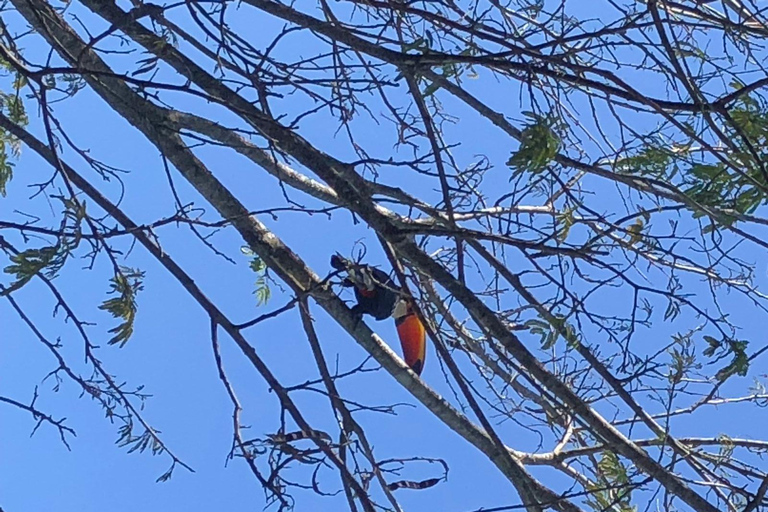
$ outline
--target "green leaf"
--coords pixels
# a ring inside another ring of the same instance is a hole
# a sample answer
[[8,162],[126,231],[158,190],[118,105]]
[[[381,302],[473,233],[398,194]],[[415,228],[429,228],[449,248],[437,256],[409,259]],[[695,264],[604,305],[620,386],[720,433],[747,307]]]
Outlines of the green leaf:
[[516,173],[528,171],[535,174],[544,170],[556,157],[561,145],[561,138],[559,134],[562,129],[561,123],[558,118],[551,114],[544,116],[532,113],[527,112],[523,113],[531,120],[521,132],[520,148],[514,152],[506,163]]
[[136,63],[141,65],[136,71],[132,72],[132,76],[137,76],[148,73],[156,69],[158,64],[159,58],[155,56],[151,56],[151,57],[140,60]]
[[603,451],[601,459],[598,463],[598,467],[602,472],[602,474],[605,478],[613,483],[624,484],[628,483],[629,479],[627,475],[626,469],[620,461],[615,452],[609,451]]
[[679,315],[680,311],[680,306],[677,300],[670,298],[668,304],[667,308],[664,315],[664,320],[673,320]]
[[562,336],[569,348],[577,347],[580,343],[580,339],[574,327],[570,324],[566,322],[565,317],[559,316],[554,316],[551,323],[538,319],[531,319],[526,321],[524,325],[530,333],[539,336],[539,341],[543,350],[549,350],[555,345],[558,339]]
[[257,307],[267,303],[271,297],[271,290],[268,283],[267,274],[268,268],[265,262],[252,250],[246,246],[242,246],[241,251],[243,254],[251,258],[249,266],[257,275],[257,279],[255,283],[256,289],[255,287],[254,293],[257,299]]
[[721,383],[733,375],[746,376],[749,369],[749,359],[746,353],[747,341],[730,341],[728,344],[730,354],[733,354],[733,359],[729,364],[716,373],[716,377]]
[[705,335],[704,339],[709,345],[709,347],[703,351],[703,355],[709,357],[713,356],[716,350],[722,346],[721,342],[711,336]]
[[716,357],[716,361],[731,356],[731,360],[729,364],[719,370],[715,376],[721,382],[733,375],[746,376],[749,368],[749,358],[746,352],[749,342],[747,341],[727,338],[719,340],[711,336],[706,335],[702,338],[707,342],[708,346],[702,353],[707,357]]
[[424,50],[429,48],[426,38],[419,38],[409,43],[402,44],[401,47],[403,54],[413,50]]
[[558,224],[557,241],[561,243],[565,242],[572,227],[575,223],[576,220],[574,214],[576,209],[572,207],[565,210],[556,216],[557,226]]
[[664,147],[661,142],[654,141],[654,143],[644,146],[641,150],[634,154],[619,160],[616,164],[617,171],[644,176],[648,176],[665,179],[669,178],[672,161],[672,155],[670,151]]
[[425,98],[431,96],[436,92],[442,87],[436,82],[432,82],[427,85],[427,86],[422,93],[422,94]]
[[143,288],[144,272],[127,267],[121,267],[111,280],[109,295],[116,296],[106,300],[98,308],[109,312],[112,316],[123,320],[119,325],[109,330],[114,335],[107,344],[118,344],[122,348],[127,342],[133,333],[137,309],[136,296]]
[[14,164],[8,160],[7,145],[6,140],[8,136],[4,131],[0,130],[0,195],[5,197],[7,192],[6,187],[8,183],[13,178],[13,170]]
[[609,510],[613,511],[630,512],[636,511],[636,507],[631,505],[631,492],[630,479],[626,468],[614,452],[606,450],[602,454],[597,466],[596,481],[588,483],[586,488],[590,493],[586,503],[595,510],[603,512]]
[[249,264],[249,266],[254,272],[258,273],[262,273],[267,269],[266,265],[262,259],[258,256],[254,256]]
[[76,244],[64,242],[60,242],[55,245],[43,247],[38,249],[28,249],[10,257],[11,264],[4,268],[4,272],[15,276],[17,281],[9,286],[9,290],[17,289],[23,286],[33,277],[39,273],[50,279],[55,278],[59,271],[63,266],[72,250]]
[[9,119],[14,123],[25,127],[28,123],[28,117],[23,103],[17,94],[3,94],[2,100]]

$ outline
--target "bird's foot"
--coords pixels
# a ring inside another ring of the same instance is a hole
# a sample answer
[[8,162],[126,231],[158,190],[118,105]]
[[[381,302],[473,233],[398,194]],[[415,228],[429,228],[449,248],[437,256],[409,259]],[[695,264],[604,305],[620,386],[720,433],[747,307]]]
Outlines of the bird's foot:
[[351,308],[352,313],[355,318],[353,329],[357,329],[360,325],[363,319],[364,314],[360,305],[358,304]]

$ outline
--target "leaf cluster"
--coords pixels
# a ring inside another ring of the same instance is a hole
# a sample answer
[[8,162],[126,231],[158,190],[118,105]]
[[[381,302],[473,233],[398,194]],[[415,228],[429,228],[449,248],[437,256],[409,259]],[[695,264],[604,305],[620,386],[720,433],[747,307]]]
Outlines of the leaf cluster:
[[[10,64],[0,59],[0,67],[4,70],[3,74],[11,74],[13,78],[10,92],[0,91],[0,111],[14,123],[22,127],[27,125],[29,121],[25,107],[20,95],[20,91],[27,83],[24,77],[12,70]],[[18,157],[20,153],[20,141],[0,127],[0,196],[5,196],[7,183],[13,178],[13,164],[10,160],[11,157]]]
[[749,368],[749,358],[746,352],[749,342],[744,340],[738,340],[727,338],[719,340],[711,336],[704,336],[704,340],[707,342],[708,346],[702,353],[708,357],[716,357],[716,361],[730,356],[731,360],[729,364],[716,373],[716,377],[719,381],[723,381],[733,375],[746,376]]
[[631,498],[632,484],[628,475],[627,470],[615,452],[606,450],[597,464],[598,470],[597,474],[598,480],[587,486],[592,493],[586,503],[596,511],[613,510],[623,512],[635,512],[638,507],[631,505]]
[[531,112],[523,112],[523,115],[529,119],[521,133],[520,146],[517,151],[513,153],[506,163],[513,171],[515,175],[526,171],[535,174],[540,173],[553,161],[561,147],[562,141],[562,134],[564,128],[562,122],[554,114],[541,115]]
[[250,257],[249,267],[257,276],[254,293],[257,299],[257,305],[260,306],[267,303],[271,296],[271,290],[269,286],[267,273],[268,269],[265,262],[254,252],[250,248],[243,246],[245,247],[241,247],[241,252]]
[[119,344],[120,348],[127,342],[133,333],[137,309],[136,296],[143,288],[144,271],[121,266],[110,280],[110,288],[109,295],[116,295],[100,304],[99,309],[109,312],[112,316],[124,320],[119,325],[109,330],[114,336],[107,342],[111,344]]

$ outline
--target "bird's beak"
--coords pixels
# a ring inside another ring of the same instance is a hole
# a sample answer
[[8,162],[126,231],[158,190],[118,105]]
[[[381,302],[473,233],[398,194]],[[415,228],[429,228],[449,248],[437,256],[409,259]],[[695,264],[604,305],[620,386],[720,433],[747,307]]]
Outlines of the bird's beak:
[[396,319],[404,317],[408,314],[408,305],[406,301],[400,298],[396,303],[393,312],[392,316]]

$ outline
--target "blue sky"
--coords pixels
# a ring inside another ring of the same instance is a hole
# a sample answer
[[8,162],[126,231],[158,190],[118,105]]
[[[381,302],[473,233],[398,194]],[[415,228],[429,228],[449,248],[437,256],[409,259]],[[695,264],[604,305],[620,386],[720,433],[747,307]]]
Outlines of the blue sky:
[[[136,332],[126,347],[107,346],[107,331],[116,321],[95,307],[106,298],[110,265],[99,259],[93,271],[82,270],[85,261],[72,260],[55,281],[81,319],[99,324],[88,331],[101,347],[97,355],[112,374],[152,395],[142,412],[174,453],[196,470],[194,474],[179,468],[168,483],[154,483],[170,464],[166,455],[130,454],[115,445],[116,427],[107,421],[98,405],[65,380],[56,392],[53,379],[42,380],[55,367],[55,361],[4,301],[0,303],[0,394],[27,403],[38,386],[38,407],[78,431],[68,451],[52,427],[44,425],[30,438],[34,421],[23,411],[0,405],[0,505],[5,512],[128,510],[260,510],[264,505],[264,494],[241,460],[225,461],[231,442],[231,404],[218,378],[211,348],[208,317],[140,246],[130,251],[125,264],[146,271],[145,288],[140,295]],[[379,370],[343,380],[339,385],[344,395],[367,405],[399,404],[396,415],[357,413],[379,457],[442,457],[450,464],[448,481],[426,491],[397,491],[404,509],[460,511],[518,503],[511,486],[484,457],[418,405],[388,374]],[[175,210],[158,151],[87,89],[53,108],[74,141],[94,156],[128,172],[122,208],[140,224],[171,215]],[[255,277],[240,250],[242,241],[232,229],[219,232],[211,241],[238,263],[234,266],[208,251],[186,228],[170,225],[157,230],[162,246],[233,321],[243,322],[282,305],[291,297],[273,283],[270,303],[259,308],[253,292]],[[349,255],[359,240],[367,245],[371,262],[384,263],[373,232],[363,224],[353,225],[347,213],[334,212],[332,218],[289,211],[277,219],[260,218],[318,273],[329,272],[328,258],[336,251]],[[247,337],[284,385],[295,385],[318,376],[295,309],[246,332]],[[247,437],[258,437],[277,431],[277,400],[232,343],[221,334],[224,363],[243,406]],[[207,146],[196,151],[249,208],[260,209],[284,205],[281,189],[273,178],[233,152]],[[461,123],[445,128],[449,139],[466,141],[454,154],[464,166],[486,154],[495,165],[486,183],[506,187],[509,171],[504,165],[512,148],[510,141],[488,124],[465,112],[448,96],[440,96],[448,110],[461,114]],[[61,207],[40,195],[31,200],[28,185],[48,179],[52,169],[25,147],[6,198],[0,199],[0,219],[22,219],[18,211],[34,212],[53,226]],[[55,303],[40,282],[32,282],[14,296],[50,340],[61,338],[62,352],[74,368],[84,372],[82,346],[72,325],[51,316]],[[748,405],[729,406],[727,416],[713,408],[702,412],[695,423],[679,420],[683,435],[716,435],[726,429],[734,437],[760,437],[766,412]],[[315,305],[311,306],[327,360],[344,372],[360,364],[367,354]],[[320,147],[341,158],[355,158],[346,141],[329,129],[328,118],[319,115],[301,122],[301,132]],[[314,428],[336,432],[327,398],[304,392],[294,396]],[[499,106],[519,101],[518,91],[499,86],[488,72],[483,71],[467,85]],[[361,119],[360,141],[385,158],[394,153],[391,133]],[[387,170],[382,180],[409,186],[427,200],[440,200],[432,185],[395,167]],[[343,495],[319,499],[310,492],[296,491],[297,510],[337,510],[344,506]],[[538,438],[510,421],[498,426],[506,442],[517,449],[534,450]],[[748,338],[761,333],[762,319],[733,296],[729,305]],[[453,397],[431,346],[423,379],[445,397]],[[101,181],[71,150],[64,150],[64,158],[116,201],[121,187]],[[680,327],[656,322],[653,329],[642,331],[635,342],[655,347]],[[175,106],[234,122],[232,118],[196,99],[173,97]],[[206,209],[213,220],[212,210],[175,171],[173,180],[183,200]],[[401,477],[416,480],[440,476],[440,468],[427,463],[408,465]],[[606,209],[621,202],[611,185],[590,181]],[[622,290],[599,295],[596,306],[621,309],[627,299]],[[393,322],[379,322],[374,329],[398,349]],[[24,40],[28,57],[39,62],[47,54],[38,41]],[[550,470],[535,468],[531,471],[553,485],[564,482]],[[291,190],[290,198],[312,208],[318,201]],[[42,137],[40,118],[32,109],[30,131]],[[337,477],[330,470],[323,481],[330,491],[336,491]],[[738,379],[726,388],[742,393],[749,379]],[[745,247],[743,257],[759,262],[764,255]],[[92,20],[76,2],[68,12]],[[265,36],[281,24],[259,25]],[[752,370],[755,376],[766,372],[760,360]],[[765,285],[765,264],[759,264],[760,282]],[[122,239],[117,245],[128,252],[131,241]],[[1,233],[20,246],[18,235]],[[299,39],[292,50],[303,52]],[[301,468],[290,474],[307,477]],[[299,99],[290,109],[301,110]]]
[[[197,472],[176,471],[169,483],[154,483],[169,465],[168,457],[126,452],[115,445],[117,428],[104,419],[101,409],[67,381],[54,393],[52,380],[40,380],[55,367],[51,357],[5,303],[0,308],[3,329],[0,368],[2,394],[26,402],[37,385],[41,392],[37,405],[56,418],[64,416],[79,436],[69,440],[72,451],[60,444],[56,430],[43,426],[29,439],[34,423],[26,412],[0,407],[0,449],[4,462],[0,471],[0,506],[9,512],[56,510],[193,510],[263,508],[265,499],[256,481],[239,459],[225,465],[231,441],[231,405],[215,371],[207,316],[141,248],[133,249],[126,264],[146,271],[145,289],[139,296],[139,316],[133,338],[123,349],[107,345],[105,331],[116,322],[94,307],[106,298],[109,264],[100,260],[93,272],[79,271],[83,264],[75,260],[56,280],[79,316],[100,325],[90,330],[101,346],[99,357],[112,373],[152,394],[142,413],[159,430],[168,446]],[[445,444],[455,444],[450,453],[450,481],[463,482],[504,504],[515,496],[497,472],[477,473],[477,463],[491,467],[468,445],[429,414],[414,407],[414,400],[381,370],[339,384],[345,395],[369,405],[400,403],[397,416],[359,413],[379,457],[445,457]],[[76,144],[90,149],[93,156],[132,173],[125,177],[126,193],[121,205],[137,222],[149,222],[174,213],[174,205],[156,149],[107,108],[94,93],[86,90],[54,108]],[[273,285],[271,302],[258,309],[253,292],[255,278],[239,248],[243,243],[231,229],[212,239],[219,249],[238,261],[236,267],[209,253],[185,228],[163,227],[158,232],[163,246],[230,318],[242,322],[285,303],[288,297]],[[328,259],[334,250],[349,254],[358,239],[368,244],[371,256],[381,261],[373,234],[363,226],[346,225],[344,233],[324,216],[285,212],[275,221],[265,216],[262,220],[273,229],[318,272],[329,272]],[[286,386],[318,377],[295,310],[248,331],[248,338]],[[277,401],[236,348],[222,334],[222,350],[226,367],[245,409],[243,422],[254,437],[277,431]],[[233,152],[206,148],[199,152],[211,160],[213,169],[254,210],[284,205],[276,181]],[[42,196],[30,200],[27,185],[47,178],[52,170],[25,148],[6,197],[0,203],[1,218],[19,218],[13,211],[57,212]],[[71,326],[50,317],[54,304],[40,283],[33,283],[17,294],[19,302],[52,339],[59,336],[72,365],[82,369],[82,348]],[[341,372],[360,365],[367,355],[315,306],[322,344],[332,369],[337,357]],[[462,485],[445,485],[442,492],[398,491],[403,504],[418,507],[428,504],[466,509],[479,503]],[[327,398],[306,394],[295,397],[314,427],[334,431]],[[343,504],[343,496],[317,501],[310,492],[298,494],[298,511],[308,506],[331,511]],[[423,479],[441,475],[440,469],[423,462],[406,469],[402,478]],[[174,181],[183,200],[211,210],[177,173]],[[334,136],[311,119],[304,124],[320,143],[334,144]],[[432,352],[424,376],[439,388],[443,381]],[[120,187],[86,172],[87,176],[114,199],[119,198]],[[382,322],[375,327],[389,341],[396,342],[393,322]],[[318,202],[292,190],[289,196],[311,207]],[[29,129],[42,137],[41,121],[33,112]],[[65,151],[65,160],[83,172],[82,161]],[[325,479],[333,491],[338,481],[334,473]],[[30,54],[45,55],[28,40]],[[85,15],[75,3],[70,12]],[[334,213],[335,219],[349,215]]]

